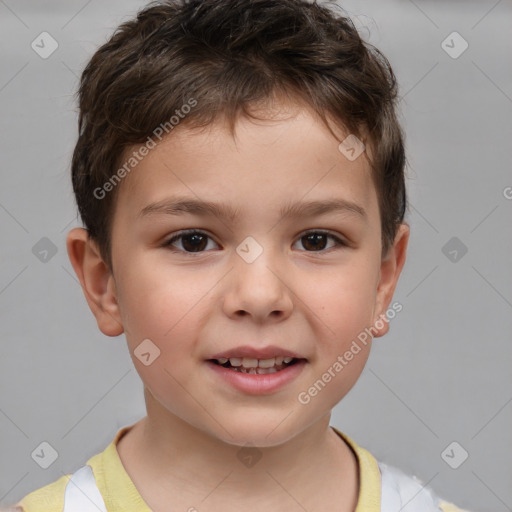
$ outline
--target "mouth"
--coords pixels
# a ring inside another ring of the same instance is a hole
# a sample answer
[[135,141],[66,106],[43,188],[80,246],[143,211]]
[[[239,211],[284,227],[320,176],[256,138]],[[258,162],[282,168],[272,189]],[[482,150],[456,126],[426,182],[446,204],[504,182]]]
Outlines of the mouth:
[[306,361],[305,359],[292,357],[275,356],[271,358],[263,359],[259,359],[244,357],[232,357],[228,358],[220,357],[216,359],[209,359],[210,362],[227,369],[240,373],[258,375],[270,374],[279,372],[302,361]]

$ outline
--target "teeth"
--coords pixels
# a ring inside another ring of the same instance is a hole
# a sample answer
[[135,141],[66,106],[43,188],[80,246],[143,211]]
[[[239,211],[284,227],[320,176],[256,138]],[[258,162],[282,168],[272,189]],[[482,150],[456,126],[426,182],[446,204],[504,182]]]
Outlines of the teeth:
[[263,368],[259,367],[258,369],[257,367],[257,373],[260,374],[268,374],[277,372],[277,369],[272,367],[270,368]]
[[238,368],[235,368],[234,371],[236,371],[240,373],[251,374],[258,374],[258,375],[275,373],[280,370],[274,367],[270,368],[251,368],[247,369],[242,367]]
[[[270,370],[279,371],[276,367],[280,367],[284,364],[289,364],[293,359],[293,357],[286,357],[278,356],[278,357],[266,359],[259,359],[245,357],[243,358],[236,357],[226,358],[223,357],[217,358],[217,362],[221,365],[225,364],[229,361],[230,365],[235,368],[239,368],[255,370]],[[270,371],[258,372],[259,373],[274,373]],[[257,373],[255,372],[249,371],[244,373]]]
[[258,360],[244,357],[242,360],[242,366],[245,368],[257,368],[258,366]]

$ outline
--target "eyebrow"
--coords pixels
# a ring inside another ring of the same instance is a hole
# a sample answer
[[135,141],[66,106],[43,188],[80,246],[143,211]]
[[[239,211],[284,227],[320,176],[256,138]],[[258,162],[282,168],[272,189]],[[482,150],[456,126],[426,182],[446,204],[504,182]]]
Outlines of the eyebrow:
[[[193,214],[201,216],[215,216],[229,221],[234,222],[240,214],[240,210],[225,204],[216,203],[208,201],[204,201],[188,198],[177,197],[175,198],[168,198],[161,201],[149,204],[142,209],[139,214],[139,219],[156,214],[176,215],[189,214]],[[281,207],[280,212],[281,219],[293,217],[310,217],[339,212],[356,214],[366,220],[367,215],[366,211],[359,205],[353,202],[342,199],[333,198],[332,199],[293,203],[289,203]]]

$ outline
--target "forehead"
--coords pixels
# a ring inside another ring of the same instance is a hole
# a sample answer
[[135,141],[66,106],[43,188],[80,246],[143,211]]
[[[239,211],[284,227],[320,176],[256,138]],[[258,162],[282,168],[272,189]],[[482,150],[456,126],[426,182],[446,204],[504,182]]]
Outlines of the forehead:
[[[167,200],[171,195],[206,202],[218,201],[228,205],[231,217],[240,217],[244,212],[261,215],[271,212],[282,215],[286,206],[301,201],[314,201],[320,199],[340,199],[363,208],[368,215],[378,214],[376,194],[366,151],[354,160],[347,158],[347,153],[340,151],[339,144],[350,134],[333,125],[334,137],[320,119],[306,109],[281,107],[268,113],[260,119],[241,117],[236,122],[235,133],[231,134],[226,123],[221,119],[205,127],[200,128],[184,125],[176,129],[148,152],[132,172],[125,178],[119,191],[116,210],[121,210],[134,221],[149,206]],[[135,146],[126,152],[126,156],[137,150]]]

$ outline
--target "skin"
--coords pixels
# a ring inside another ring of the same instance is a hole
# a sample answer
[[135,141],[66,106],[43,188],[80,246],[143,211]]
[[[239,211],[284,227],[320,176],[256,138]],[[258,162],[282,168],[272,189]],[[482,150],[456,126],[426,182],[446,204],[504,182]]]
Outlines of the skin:
[[[358,492],[358,467],[354,454],[329,426],[331,409],[345,396],[359,378],[370,352],[370,342],[305,406],[297,400],[349,347],[359,333],[372,326],[388,309],[405,259],[410,227],[402,223],[390,251],[382,259],[380,219],[377,196],[365,153],[350,162],[337,148],[347,134],[338,129],[335,139],[317,117],[295,104],[269,112],[265,121],[238,118],[234,140],[220,120],[203,130],[181,126],[154,148],[121,183],[115,210],[112,234],[112,273],[102,259],[97,246],[80,227],[70,231],[67,241],[69,256],[100,330],[109,337],[125,333],[135,367],[144,383],[147,414],[117,445],[125,469],[152,510],[186,510],[195,506],[199,511],[262,510],[355,510]],[[270,343],[295,352],[308,360],[300,376],[274,393],[255,396],[234,389],[206,366],[206,357],[244,344],[262,348]],[[160,212],[140,217],[142,208],[175,195],[228,204],[239,213],[234,220],[194,214],[171,215]],[[346,210],[309,217],[279,218],[279,209],[285,204],[334,198],[354,202],[366,211],[365,216]],[[195,228],[207,235],[200,252],[194,252],[190,238],[178,239],[170,247],[163,244],[181,230]],[[264,251],[253,263],[247,263],[235,250],[247,236],[253,237]],[[160,356],[145,367],[133,352],[147,337],[160,349]],[[236,454],[247,442],[258,448],[262,458],[249,469],[242,464]],[[338,246],[329,236],[309,243],[303,235],[325,229],[346,243]],[[390,327],[382,321],[374,336],[383,336]]]

